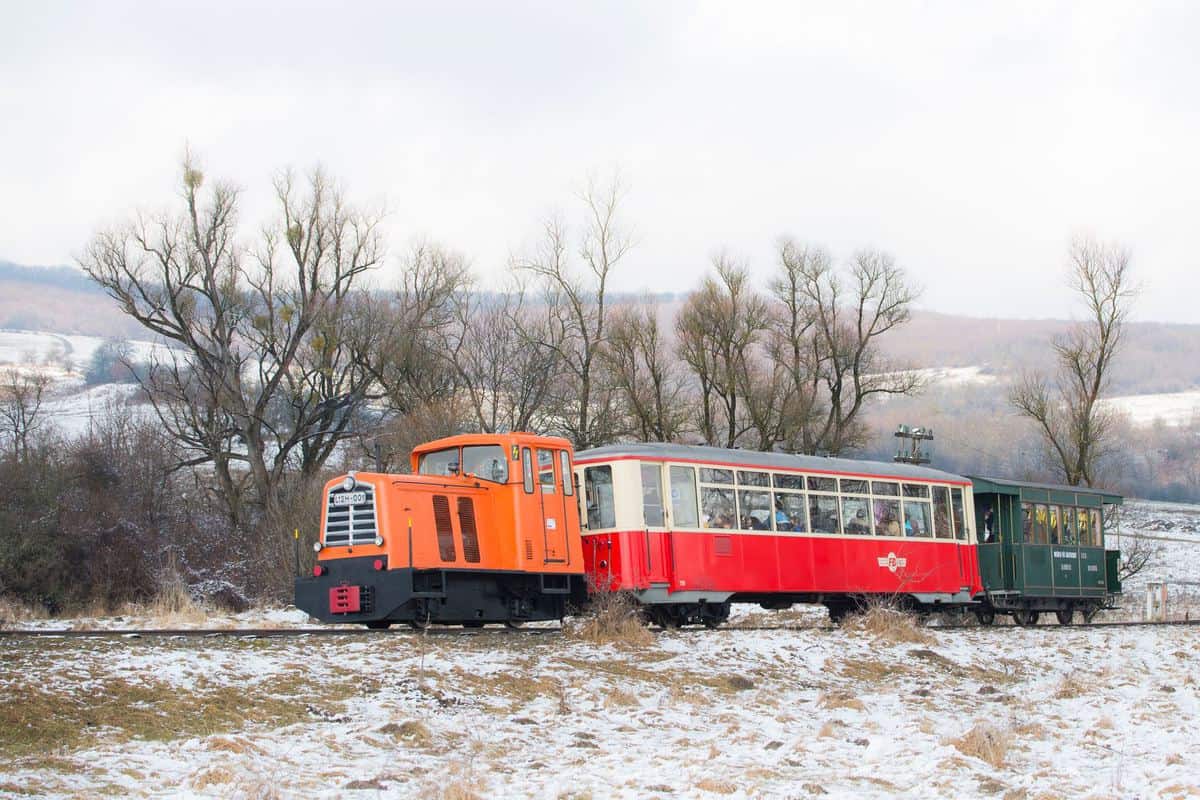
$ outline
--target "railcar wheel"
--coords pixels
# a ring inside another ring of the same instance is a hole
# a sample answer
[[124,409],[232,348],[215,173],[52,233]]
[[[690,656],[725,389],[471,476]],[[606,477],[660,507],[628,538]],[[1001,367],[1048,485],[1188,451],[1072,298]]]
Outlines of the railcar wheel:
[[518,629],[522,628],[525,624],[523,620],[510,619],[505,621],[505,626],[510,629]]
[[828,611],[830,622],[836,625],[844,621],[849,614],[851,606],[843,604],[830,604],[826,606]]
[[392,622],[387,620],[380,620],[378,621],[371,621],[366,623],[366,628],[373,630],[385,630],[391,627]]
[[408,625],[415,630],[421,631],[422,630],[426,630],[429,626],[429,622],[428,618],[423,618],[421,619],[416,619],[408,621]]
[[1097,605],[1089,605],[1083,610],[1082,617],[1084,624],[1090,624],[1098,613],[1101,608]]
[[980,626],[990,626],[994,624],[996,615],[994,607],[988,606],[975,609],[974,613]]
[[1013,617],[1014,621],[1018,626],[1025,627],[1035,626],[1039,618],[1039,612],[1027,609],[1019,609],[1013,612]]
[[1066,607],[1068,608],[1056,610],[1056,617],[1060,625],[1065,626],[1073,624],[1074,610],[1071,606]]

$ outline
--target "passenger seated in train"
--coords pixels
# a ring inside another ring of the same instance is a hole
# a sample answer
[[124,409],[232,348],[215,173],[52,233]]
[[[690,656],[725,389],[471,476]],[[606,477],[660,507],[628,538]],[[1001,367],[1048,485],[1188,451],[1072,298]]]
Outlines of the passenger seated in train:
[[865,509],[859,508],[855,513],[853,517],[848,520],[845,526],[846,533],[854,535],[865,535],[870,533],[870,526]]

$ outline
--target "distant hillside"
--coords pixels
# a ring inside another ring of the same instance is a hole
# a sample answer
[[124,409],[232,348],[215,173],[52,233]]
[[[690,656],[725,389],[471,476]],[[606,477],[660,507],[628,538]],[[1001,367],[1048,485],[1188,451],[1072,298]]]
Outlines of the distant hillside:
[[145,338],[146,331],[123,314],[115,302],[106,295],[79,269],[65,266],[51,267],[29,267],[0,260],[0,329],[49,331],[65,334],[80,334],[103,337]]

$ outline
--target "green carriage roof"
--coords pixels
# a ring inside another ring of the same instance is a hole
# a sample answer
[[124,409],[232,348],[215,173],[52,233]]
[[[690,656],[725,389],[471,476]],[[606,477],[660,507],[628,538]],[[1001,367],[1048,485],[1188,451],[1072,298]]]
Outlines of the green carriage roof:
[[1044,493],[1056,496],[1050,502],[1070,502],[1060,498],[1066,495],[1074,495],[1078,498],[1089,498],[1093,503],[1076,503],[1082,505],[1090,505],[1098,501],[1105,504],[1123,504],[1123,497],[1115,493],[1091,487],[1061,485],[1037,482],[1021,481],[990,477],[967,476],[973,481],[975,493],[990,493],[1021,496],[1028,499],[1032,493]]

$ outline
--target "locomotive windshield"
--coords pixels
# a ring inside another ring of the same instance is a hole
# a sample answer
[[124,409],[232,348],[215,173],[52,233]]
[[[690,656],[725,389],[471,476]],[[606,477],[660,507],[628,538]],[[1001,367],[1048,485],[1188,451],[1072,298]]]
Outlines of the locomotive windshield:
[[420,474],[444,476],[463,474],[470,474],[478,478],[492,482],[505,483],[508,478],[508,466],[503,448],[498,445],[463,446],[460,453],[459,448],[449,448],[424,454],[420,457],[418,468]]

